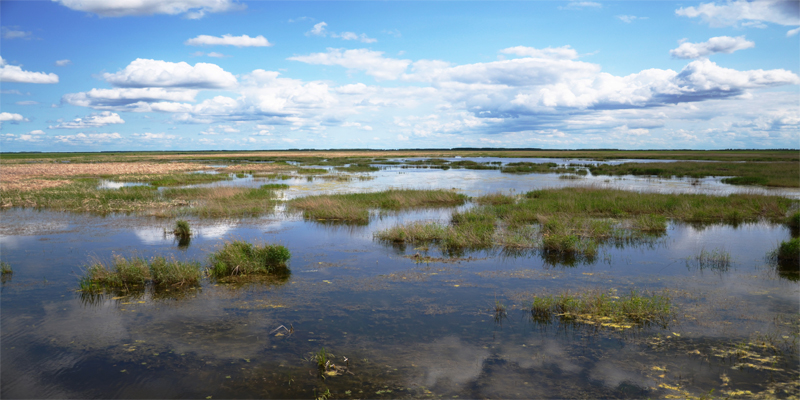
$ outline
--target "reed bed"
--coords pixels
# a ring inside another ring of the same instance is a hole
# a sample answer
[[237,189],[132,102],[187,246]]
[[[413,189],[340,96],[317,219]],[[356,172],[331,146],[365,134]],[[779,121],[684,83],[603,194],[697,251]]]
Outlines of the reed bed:
[[683,161],[664,163],[627,163],[616,165],[595,165],[590,167],[591,173],[595,175],[638,175],[655,176],[667,178],[674,177],[684,177],[699,178],[711,176],[716,177],[731,177],[721,180],[725,183],[740,185],[759,185],[781,187],[800,187],[800,165],[797,161],[789,162],[696,162]]
[[210,276],[220,279],[235,276],[281,274],[287,272],[286,262],[290,259],[291,255],[288,249],[284,246],[271,244],[255,245],[242,241],[235,241],[227,243],[209,256],[211,266],[209,272]]
[[290,200],[289,207],[294,210],[302,211],[304,218],[318,220],[339,220],[366,223],[369,219],[369,209],[376,209],[394,211],[415,208],[425,208],[448,207],[461,205],[466,202],[467,196],[452,191],[442,190],[424,190],[399,189],[372,193],[361,193],[311,196]]
[[105,289],[123,289],[142,288],[147,284],[176,286],[193,285],[198,284],[201,277],[200,263],[183,262],[174,260],[169,260],[163,257],[155,257],[149,260],[136,257],[129,259],[119,256],[115,256],[112,262],[108,264],[97,262],[87,268],[84,276],[80,280],[81,291],[88,292],[94,292]]

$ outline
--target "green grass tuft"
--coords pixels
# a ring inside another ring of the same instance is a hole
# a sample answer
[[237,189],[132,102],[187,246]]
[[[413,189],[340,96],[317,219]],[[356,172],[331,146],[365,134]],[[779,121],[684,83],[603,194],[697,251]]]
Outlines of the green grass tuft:
[[155,285],[166,285],[175,286],[194,285],[200,282],[201,274],[200,263],[184,262],[167,259],[163,257],[155,257],[148,261],[142,258],[136,257],[129,259],[119,256],[115,256],[110,265],[98,262],[88,267],[85,274],[79,281],[81,291],[88,292],[95,292],[106,289],[130,289],[143,288],[149,281]]
[[783,264],[792,265],[796,265],[800,264],[800,238],[794,238],[788,241],[783,241],[780,245],[777,250],[777,259],[779,263]]
[[173,234],[181,239],[185,239],[190,237],[192,233],[191,232],[190,226],[188,222],[184,220],[177,220],[175,224],[175,228],[173,230]]
[[286,262],[292,257],[289,251],[285,246],[268,244],[258,246],[242,241],[233,241],[226,244],[210,255],[210,276],[217,278],[223,278],[236,275],[269,274],[286,272]]
[[630,328],[636,325],[648,325],[653,324],[663,327],[668,326],[674,313],[670,298],[666,293],[656,294],[641,294],[633,290],[626,296],[616,296],[614,291],[606,293],[600,292],[592,292],[580,295],[565,292],[557,296],[548,295],[534,297],[531,307],[531,316],[534,321],[542,323],[549,323],[554,317],[564,322],[573,322],[620,329]]
[[9,263],[5,262],[0,262],[0,274],[4,275],[8,275],[13,274],[13,270]]

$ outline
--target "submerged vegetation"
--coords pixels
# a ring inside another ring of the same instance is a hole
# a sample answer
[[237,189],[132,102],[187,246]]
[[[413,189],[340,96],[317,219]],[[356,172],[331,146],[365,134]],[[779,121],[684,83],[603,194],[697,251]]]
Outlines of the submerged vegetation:
[[196,263],[171,260],[161,257],[155,257],[149,260],[137,257],[129,259],[116,255],[109,266],[99,261],[88,267],[84,275],[80,280],[81,291],[88,292],[94,292],[106,289],[124,289],[141,288],[147,284],[176,286],[193,285],[198,284],[201,277],[200,263]]
[[281,245],[267,244],[259,246],[242,241],[233,241],[225,244],[215,252],[210,255],[210,266],[209,275],[216,278],[224,278],[239,275],[270,274],[286,274],[288,270],[286,263],[291,257],[289,250]]
[[302,211],[304,218],[318,220],[340,220],[361,223],[369,222],[369,209],[377,209],[387,211],[394,211],[415,208],[425,208],[448,207],[464,204],[468,197],[453,191],[441,190],[421,190],[401,189],[370,193],[341,194],[309,196],[290,200],[289,207],[294,210]]
[[700,270],[709,269],[714,271],[723,272],[728,270],[732,263],[731,255],[723,249],[717,249],[710,251],[702,249],[700,253],[694,257],[693,262]]
[[670,297],[665,293],[641,294],[633,290],[627,295],[617,296],[615,289],[610,292],[593,292],[580,295],[566,292],[556,296],[551,295],[537,296],[533,299],[531,306],[531,316],[534,321],[541,323],[550,323],[554,318],[564,322],[578,323],[620,329],[630,328],[637,325],[655,325],[666,328],[672,320],[674,311]]

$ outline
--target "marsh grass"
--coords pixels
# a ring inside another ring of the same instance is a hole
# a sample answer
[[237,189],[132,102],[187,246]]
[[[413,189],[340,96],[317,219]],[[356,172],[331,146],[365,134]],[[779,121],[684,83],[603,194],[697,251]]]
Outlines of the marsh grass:
[[780,263],[788,265],[794,265],[796,268],[800,263],[800,238],[794,238],[787,241],[783,241],[777,249],[776,253],[777,261]]
[[702,249],[700,253],[694,257],[694,262],[700,270],[707,269],[723,272],[728,271],[732,263],[732,259],[730,253],[729,253],[723,249],[715,249],[711,251],[704,249]]
[[328,173],[328,170],[320,168],[300,168],[296,170],[297,175],[298,174],[305,175],[319,175]]
[[163,257],[155,257],[148,261],[143,258],[135,257],[129,259],[116,255],[108,266],[101,262],[97,262],[88,267],[79,282],[81,291],[88,292],[95,292],[110,289],[124,290],[143,289],[146,284],[178,286],[198,284],[201,277],[200,263],[182,262],[173,259],[169,260]]
[[624,329],[640,326],[656,325],[665,328],[671,323],[674,311],[670,297],[665,292],[642,294],[632,289],[629,294],[622,296],[617,296],[616,291],[606,292],[591,292],[580,294],[566,292],[555,296],[551,295],[539,296],[534,297],[531,306],[531,317],[535,322],[548,323],[555,319],[565,322],[587,324],[618,329]]
[[226,243],[209,257],[211,266],[209,272],[210,276],[220,279],[236,275],[275,274],[284,273],[287,269],[286,262],[290,259],[291,255],[288,249],[282,245],[266,244],[260,246],[242,241],[235,241]]
[[501,173],[529,174],[527,173],[545,173],[554,172],[553,169],[559,166],[558,164],[550,162],[550,163],[515,162],[507,164],[501,168]]
[[217,181],[231,180],[232,178],[229,174],[187,173],[170,174],[153,176],[147,175],[124,175],[109,177],[111,179],[121,182],[146,182],[155,187],[168,187],[190,185],[219,182]]
[[700,162],[680,161],[665,163],[661,162],[647,163],[627,163],[616,165],[595,165],[590,167],[591,173],[595,175],[644,175],[668,178],[673,177],[683,177],[700,178],[710,176],[723,176],[732,177],[723,179],[723,183],[742,185],[758,185],[782,187],[800,187],[800,164],[796,162],[750,162],[746,163],[736,162]]
[[304,218],[318,220],[338,220],[364,223],[369,221],[369,209],[376,209],[387,211],[396,211],[405,209],[447,207],[457,206],[465,203],[467,196],[452,191],[442,190],[430,190],[395,189],[381,192],[309,196],[291,200],[288,204],[291,210],[302,211]]
[[380,168],[372,166],[367,163],[361,163],[357,164],[351,164],[347,166],[343,166],[335,167],[336,170],[344,172],[372,172],[379,171]]
[[181,239],[186,239],[190,237],[192,233],[191,232],[190,226],[188,222],[184,220],[176,220],[175,226],[173,230],[173,234]]
[[13,270],[9,263],[5,262],[0,262],[0,274],[3,275],[9,275],[13,274]]

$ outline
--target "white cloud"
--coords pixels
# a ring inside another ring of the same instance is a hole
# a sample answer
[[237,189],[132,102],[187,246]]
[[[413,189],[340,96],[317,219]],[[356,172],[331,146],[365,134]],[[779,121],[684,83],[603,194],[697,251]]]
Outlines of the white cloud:
[[306,32],[306,36],[319,36],[324,37],[329,36],[335,38],[339,38],[345,40],[357,40],[364,43],[373,43],[377,42],[377,39],[371,38],[364,34],[357,34],[353,32],[343,32],[339,33],[327,31],[327,23],[323,22],[315,24],[311,31]]
[[4,122],[8,122],[17,123],[23,121],[27,121],[27,119],[22,116],[22,115],[14,113],[4,112],[0,112],[0,125]]
[[518,46],[508,48],[500,50],[499,52],[505,54],[513,54],[519,56],[532,57],[530,58],[560,59],[569,60],[578,58],[578,53],[568,45],[555,48],[549,47],[542,49],[538,49],[530,47]]
[[206,56],[217,58],[221,58],[228,57],[227,55],[220,53],[214,52],[210,52],[206,54],[208,55]]
[[83,129],[91,127],[100,127],[112,124],[121,124],[126,122],[117,114],[109,111],[105,111],[97,114],[92,114],[84,118],[77,118],[72,121],[64,122],[54,126],[49,126],[49,129]]
[[37,101],[29,100],[25,101],[19,101],[14,104],[21,105],[36,105],[41,104]]
[[787,31],[786,37],[791,37],[799,33],[800,33],[800,27],[794,29]]
[[71,9],[93,13],[103,17],[118,17],[136,15],[147,15],[162,14],[175,15],[182,14],[191,19],[200,19],[207,13],[213,13],[245,8],[245,6],[230,0],[54,0]]
[[615,17],[626,23],[631,23],[636,20],[645,20],[649,18],[647,17],[641,17],[630,15],[619,15]]
[[61,60],[57,60],[55,63],[56,66],[61,66],[59,67],[67,66],[72,64],[71,60],[67,59],[63,59]]
[[753,1],[741,0],[728,1],[719,5],[715,2],[703,3],[696,7],[690,7],[680,8],[675,11],[677,15],[693,18],[699,17],[713,27],[734,26],[748,26],[748,24],[758,26],[760,22],[765,22],[788,26],[800,26],[800,3],[796,0],[757,0]]
[[148,132],[141,134],[135,132],[132,136],[137,139],[145,141],[160,140],[173,140],[179,138],[175,135],[170,135],[163,133],[153,133]]
[[682,42],[678,48],[670,50],[670,53],[673,57],[683,59],[694,59],[706,57],[712,54],[721,53],[731,54],[735,51],[751,48],[755,46],[754,42],[746,40],[744,36],[734,37],[723,36],[719,37],[714,37],[705,42],[698,43]]
[[32,36],[32,32],[27,31],[23,31],[12,29],[6,27],[2,27],[2,37],[5,39],[30,39]]
[[602,8],[602,4],[597,2],[587,1],[573,1],[564,6],[559,6],[559,9],[578,10],[586,8],[592,8],[597,9]]
[[112,89],[92,89],[87,92],[83,92],[67,94],[62,97],[62,102],[69,104],[103,110],[128,111],[152,111],[151,104],[165,101],[170,102],[194,102],[198,91],[189,89],[140,88],[116,88]]
[[309,36],[313,35],[314,36],[326,36],[327,34],[326,28],[327,24],[328,23],[322,22],[318,23],[313,26],[312,30],[306,32],[306,35]]
[[28,133],[31,135],[42,135],[47,134],[44,131],[40,130],[34,130]]
[[288,58],[290,60],[298,61],[310,64],[325,65],[338,65],[353,70],[360,70],[373,77],[378,80],[393,80],[399,78],[411,62],[410,60],[403,60],[383,57],[383,52],[364,49],[356,49],[346,50],[342,49],[328,48],[326,53],[314,53],[304,56],[296,56]]
[[57,75],[53,73],[36,72],[24,71],[21,67],[17,66],[8,65],[6,61],[0,56],[0,82],[34,83],[39,84],[51,84],[58,83],[59,79]]
[[216,126],[211,126],[205,131],[200,132],[201,135],[215,135],[223,133],[237,133],[241,131],[229,125],[218,125]]
[[260,35],[252,38],[247,35],[237,36],[233,36],[229,34],[226,34],[221,37],[218,37],[206,35],[200,35],[194,38],[188,40],[183,44],[196,46],[205,45],[220,45],[242,47],[267,47],[272,46],[264,36]]
[[129,88],[166,87],[196,89],[216,89],[234,87],[237,83],[236,77],[215,64],[205,63],[198,63],[193,66],[185,62],[174,63],[159,60],[143,59],[136,59],[124,69],[114,74],[108,73],[102,74],[105,80],[115,86]]
[[79,133],[74,135],[61,135],[53,137],[57,143],[74,144],[84,144],[91,145],[115,141],[123,137],[118,133],[103,133],[89,134]]
[[357,122],[346,122],[341,125],[341,126],[346,128],[348,127],[352,127],[367,131],[372,131],[373,129],[371,126],[362,124]]

